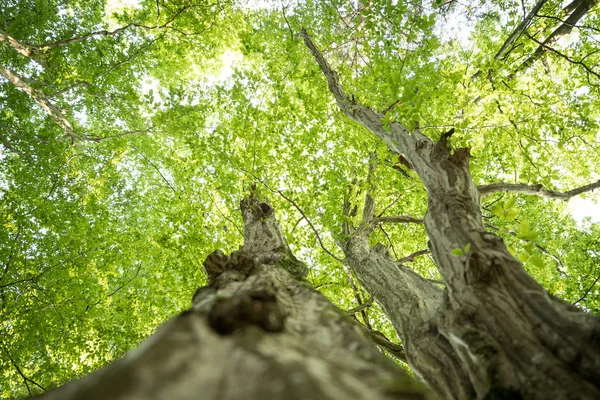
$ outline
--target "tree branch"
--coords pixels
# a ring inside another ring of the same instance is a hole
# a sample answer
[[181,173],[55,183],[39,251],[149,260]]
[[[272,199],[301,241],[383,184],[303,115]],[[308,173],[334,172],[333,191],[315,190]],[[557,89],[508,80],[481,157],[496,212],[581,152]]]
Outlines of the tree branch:
[[22,55],[29,58],[31,54],[31,50],[30,46],[20,42],[11,36],[6,32],[0,29],[0,42],[4,42],[10,47]]
[[559,192],[546,189],[543,185],[539,184],[534,185],[520,184],[515,184],[500,182],[487,185],[478,186],[479,191],[481,196],[484,197],[497,192],[515,193],[534,195],[551,199],[556,199],[566,201],[570,200],[573,197],[600,188],[600,179],[599,181],[586,185],[564,192]]
[[303,38],[305,44],[309,49],[313,56],[316,60],[327,80],[329,90],[333,95],[342,111],[346,111],[352,102],[351,100],[342,87],[339,81],[339,77],[336,71],[331,68],[331,67],[320,51],[312,41],[305,28],[302,28],[299,36]]
[[178,195],[178,192],[173,186],[166,178],[157,166],[142,152],[137,149],[137,148],[133,147],[144,160],[151,166],[156,170],[168,187],[172,190],[175,195]]
[[344,265],[345,265],[345,261],[338,257],[325,247],[320,235],[310,220],[306,215],[304,211],[300,208],[296,202],[287,196],[280,190],[276,190],[272,188],[265,182],[259,178],[253,173],[245,170],[238,166],[241,170],[253,177],[269,190],[270,192],[278,194],[292,205],[301,215],[307,222],[311,229],[315,235],[318,242],[322,250],[337,261]]
[[529,35],[527,35],[539,45],[533,54],[520,65],[519,70],[525,70],[531,66],[544,53],[549,50],[561,54],[550,47],[562,37],[570,33],[579,20],[592,8],[597,4],[599,0],[582,0],[565,21],[556,29],[542,42],[540,42]]
[[428,249],[423,249],[410,254],[410,255],[404,257],[397,260],[398,263],[412,262],[416,257],[428,254],[431,251]]
[[34,99],[51,118],[70,136],[73,141],[82,139],[83,137],[77,134],[76,134],[69,121],[64,116],[60,110],[42,94],[42,93],[25,82],[23,78],[9,70],[3,67],[0,67],[0,74],[11,83]]
[[16,362],[12,357],[10,353],[4,344],[2,346],[7,354],[11,362],[23,380],[27,388],[29,396],[30,395],[32,395],[30,387],[29,388],[29,383],[31,383],[37,386],[44,391],[48,391],[46,389],[35,381],[25,375],[20,368]]
[[584,300],[592,289],[600,279],[600,274],[585,292],[578,300],[571,304],[575,305]]
[[391,355],[403,362],[407,364],[408,363],[405,351],[402,345],[391,342],[383,333],[367,328],[367,330],[371,338],[374,343],[388,351]]
[[373,219],[373,223],[407,223],[422,224],[424,223],[423,219],[416,218],[408,216],[380,216],[382,217],[377,217]]
[[548,0],[538,0],[538,1],[529,13],[525,17],[522,21],[509,36],[495,56],[496,61],[497,60],[503,57],[511,45],[515,41],[520,37],[522,33],[530,24],[532,20],[536,15],[537,13]]
[[[585,25],[573,25],[573,28],[576,28],[580,30],[586,29],[594,31],[600,33],[600,29],[591,26]],[[555,16],[545,15],[538,14],[537,17],[542,18],[552,19],[558,21],[562,23],[568,24],[569,23],[562,19]]]
[[372,296],[370,299],[356,307],[346,311],[346,313],[350,316],[355,316],[353,315],[359,312],[360,312],[369,307],[373,304],[374,299]]
[[161,25],[150,26],[134,23],[129,24],[111,31],[103,30],[89,33],[81,36],[38,45],[24,43],[17,40],[4,31],[0,29],[0,42],[5,42],[10,47],[24,56],[30,58],[32,57],[34,52],[45,52],[53,48],[64,46],[74,43],[82,42],[95,37],[104,37],[117,35],[131,28],[140,28],[148,30],[152,30],[161,29],[167,27],[182,13],[186,10],[200,5],[189,4],[183,7],[178,11],[166,22]]

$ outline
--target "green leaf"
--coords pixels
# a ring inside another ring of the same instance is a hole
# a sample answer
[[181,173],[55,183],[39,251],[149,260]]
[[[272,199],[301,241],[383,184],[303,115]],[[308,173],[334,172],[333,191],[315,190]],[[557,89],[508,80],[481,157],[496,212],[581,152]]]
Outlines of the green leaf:
[[538,233],[534,231],[531,231],[529,232],[522,237],[526,240],[533,241],[534,241],[537,239],[538,235]]
[[530,229],[530,224],[528,220],[524,219],[523,218],[520,222],[517,233],[518,237],[523,238],[529,233]]
[[470,251],[471,247],[471,243],[469,243],[465,246],[464,251],[464,253],[468,254]]
[[517,217],[518,213],[518,212],[516,209],[512,208],[506,211],[506,219],[510,221],[515,219]]
[[502,205],[500,204],[494,204],[491,208],[491,212],[495,215],[499,217],[504,217],[504,209]]
[[508,210],[512,208],[516,203],[516,197],[511,197],[513,198],[508,199],[504,204],[503,208],[506,210]]
[[537,267],[543,268],[545,265],[545,264],[542,258],[536,255],[532,256],[529,259],[530,262]]
[[456,248],[451,251],[451,253],[452,255],[457,257],[464,256],[465,254],[461,248]]

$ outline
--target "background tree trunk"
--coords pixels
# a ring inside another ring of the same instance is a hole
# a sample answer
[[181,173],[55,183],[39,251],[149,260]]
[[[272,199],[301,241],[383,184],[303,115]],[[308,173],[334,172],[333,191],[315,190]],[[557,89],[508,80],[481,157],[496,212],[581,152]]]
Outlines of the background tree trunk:
[[194,297],[191,309],[172,319],[136,349],[121,359],[94,373],[41,396],[44,400],[57,399],[281,399],[423,399],[432,398],[425,387],[415,381],[379,351],[364,329],[303,280],[307,270],[306,265],[295,259],[279,229],[270,204],[252,198],[242,201],[245,226],[245,245],[229,257],[216,250],[204,262],[210,284],[198,290]]
[[347,263],[355,273],[359,281],[380,305],[389,318],[400,337],[406,353],[408,363],[415,375],[428,384],[435,392],[448,399],[466,399],[473,398],[475,394],[467,373],[461,364],[458,356],[446,338],[440,334],[438,323],[438,311],[442,302],[443,290],[408,268],[397,264],[389,255],[385,246],[378,245],[374,248],[368,245],[369,230],[364,226],[353,233],[343,246]]

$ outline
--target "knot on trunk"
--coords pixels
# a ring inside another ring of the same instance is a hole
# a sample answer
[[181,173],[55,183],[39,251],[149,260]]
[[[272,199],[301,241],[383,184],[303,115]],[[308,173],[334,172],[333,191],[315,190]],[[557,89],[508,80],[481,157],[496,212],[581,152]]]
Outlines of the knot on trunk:
[[390,260],[392,259],[389,252],[389,247],[381,243],[377,243],[374,247],[373,250],[385,258]]
[[253,196],[242,200],[240,204],[242,211],[244,222],[244,244],[242,249],[248,253],[259,254],[263,254],[282,249],[287,249],[287,243],[280,230],[272,207],[265,201],[259,200]]
[[216,250],[207,257],[203,264],[206,273],[208,277],[209,283],[213,283],[223,272],[231,270],[237,271],[246,277],[251,273],[257,264],[257,263],[253,256],[242,251],[235,251],[229,256],[225,255],[222,251]]
[[282,331],[284,327],[285,315],[279,306],[274,292],[265,289],[241,293],[228,298],[218,300],[207,315],[207,319],[209,324],[214,331],[222,335],[228,335],[239,329],[243,328],[250,325],[258,326],[267,332],[278,332]]
[[458,166],[468,167],[470,155],[470,149],[468,148],[457,148],[452,156],[452,161]]

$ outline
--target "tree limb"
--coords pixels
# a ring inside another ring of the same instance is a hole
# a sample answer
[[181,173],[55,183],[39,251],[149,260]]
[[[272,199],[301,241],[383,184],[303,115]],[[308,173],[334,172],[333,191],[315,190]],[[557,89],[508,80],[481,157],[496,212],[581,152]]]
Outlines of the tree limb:
[[320,234],[302,209],[298,205],[296,202],[287,196],[280,190],[276,190],[272,188],[265,182],[259,178],[253,173],[245,170],[238,166],[241,170],[253,177],[269,190],[270,192],[279,194],[283,198],[291,204],[301,215],[307,222],[311,229],[315,235],[318,242],[322,250],[341,264],[345,264],[345,261],[341,259],[327,249],[322,241]]
[[374,343],[388,351],[390,354],[399,360],[407,364],[408,363],[405,351],[402,345],[391,342],[383,333],[367,328],[369,334],[371,339]]
[[408,216],[380,216],[382,217],[377,217],[373,219],[373,223],[407,223],[422,224],[424,223],[423,219],[416,218]]
[[131,28],[140,28],[150,30],[161,29],[167,27],[182,13],[189,8],[200,6],[198,5],[190,4],[183,7],[179,10],[166,22],[161,25],[150,26],[134,23],[129,24],[111,31],[103,30],[89,33],[81,36],[38,45],[24,43],[17,40],[4,31],[0,29],[0,42],[4,42],[10,47],[24,56],[30,58],[32,58],[34,52],[45,52],[53,48],[64,46],[74,43],[82,42],[95,37],[115,36]]
[[[600,33],[600,29],[591,26],[585,25],[573,25],[573,28],[576,28],[580,30],[586,29],[594,31]],[[543,18],[552,19],[562,23],[567,23],[566,21],[562,19],[555,16],[538,14],[537,16],[541,18]]]
[[18,75],[4,67],[0,67],[0,74],[11,83],[34,99],[51,118],[70,136],[73,141],[80,140],[84,138],[76,133],[69,122],[62,113],[60,109],[51,102],[39,91],[28,84]]
[[597,4],[599,0],[584,0],[579,2],[576,7],[565,21],[556,29],[542,42],[538,41],[527,35],[539,45],[533,54],[522,63],[518,69],[521,70],[525,70],[528,68],[548,50],[552,50],[550,47],[562,37],[570,33],[579,20],[592,8]]
[[360,312],[369,307],[373,304],[374,299],[372,296],[370,299],[356,307],[346,311],[346,313],[350,316],[355,316],[353,315],[359,312]]
[[600,274],[585,292],[578,300],[572,303],[574,305],[575,305],[584,300],[592,289],[600,279]]
[[22,55],[29,58],[32,51],[29,45],[22,43],[11,36],[6,32],[0,29],[0,42],[4,42],[10,47]]
[[496,61],[497,60],[503,57],[512,43],[518,39],[522,33],[530,24],[532,20],[536,15],[537,13],[548,0],[538,0],[538,1],[529,13],[525,17],[522,21],[509,36],[495,56]]
[[479,191],[481,196],[484,197],[497,192],[515,193],[534,195],[551,199],[556,199],[566,201],[570,200],[572,197],[600,188],[600,179],[596,182],[586,185],[564,192],[559,192],[546,189],[542,184],[531,185],[523,184],[515,184],[500,182],[487,185],[478,186]]
[[410,254],[397,260],[398,263],[412,262],[416,257],[428,254],[431,251],[428,249],[423,249]]
[[23,373],[21,369],[16,362],[12,357],[5,345],[2,346],[9,357],[10,360],[13,365],[23,380],[27,388],[29,396],[30,395],[32,395],[29,383],[31,383],[37,386],[44,391],[48,390],[42,386],[35,381],[28,377]]

